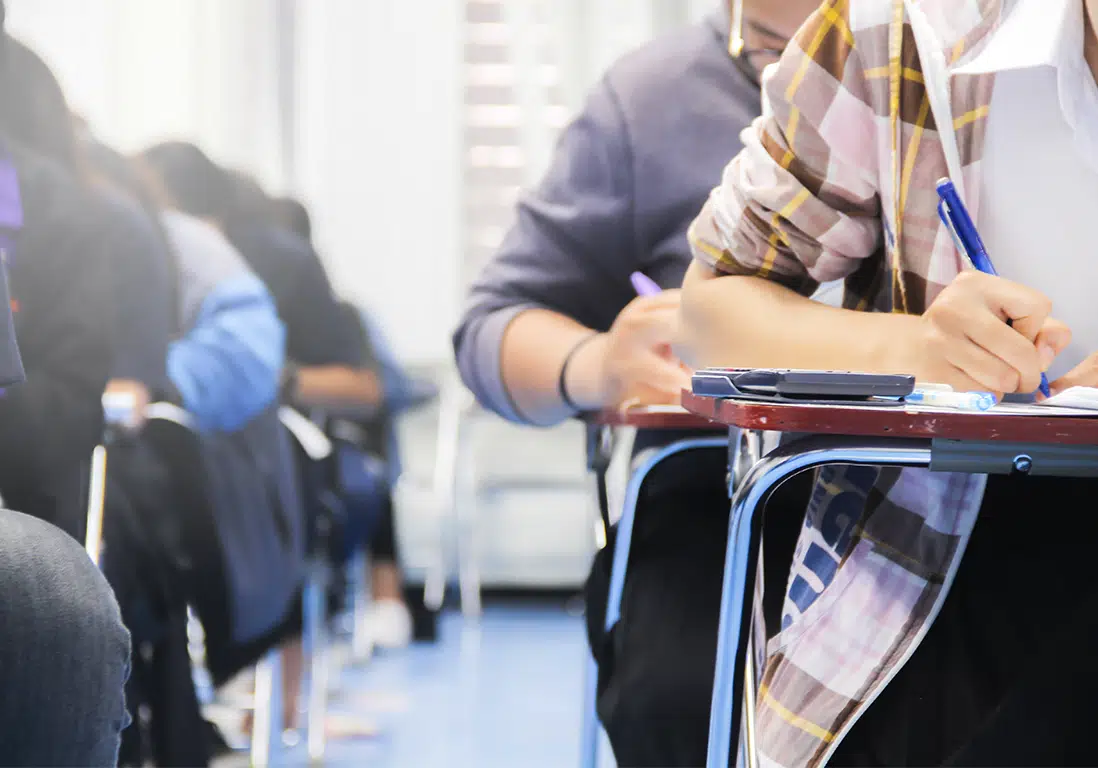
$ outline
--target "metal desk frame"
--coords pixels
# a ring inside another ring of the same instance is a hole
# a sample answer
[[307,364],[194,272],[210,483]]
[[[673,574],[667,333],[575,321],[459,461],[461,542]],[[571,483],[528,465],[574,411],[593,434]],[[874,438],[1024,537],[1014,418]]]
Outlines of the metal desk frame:
[[742,765],[753,768],[758,765],[755,728],[756,669],[752,625],[754,607],[753,598],[763,523],[762,510],[774,490],[790,477],[801,472],[830,465],[842,465],[928,468],[939,471],[991,474],[1029,473],[1053,476],[1098,476],[1098,446],[970,441],[911,437],[860,437],[837,434],[800,437],[764,455],[760,431],[730,429],[732,480],[732,500],[723,585],[706,768],[728,768],[735,723],[741,723],[739,745]]

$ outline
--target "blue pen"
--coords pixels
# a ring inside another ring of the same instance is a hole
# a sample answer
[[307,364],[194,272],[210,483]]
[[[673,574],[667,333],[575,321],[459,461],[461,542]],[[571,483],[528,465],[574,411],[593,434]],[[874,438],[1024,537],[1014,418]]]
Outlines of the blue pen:
[[638,296],[645,297],[652,297],[658,295],[662,292],[662,288],[649,277],[638,271],[631,274],[631,282]]
[[[959,196],[953,183],[948,179],[941,179],[936,186],[940,201],[938,207],[939,216],[953,238],[958,251],[967,258],[974,268],[983,273],[994,276],[999,276],[991,261],[984,244],[970,215]],[[1050,389],[1047,377],[1043,372],[1041,378],[1040,391],[1046,397],[1050,397]]]

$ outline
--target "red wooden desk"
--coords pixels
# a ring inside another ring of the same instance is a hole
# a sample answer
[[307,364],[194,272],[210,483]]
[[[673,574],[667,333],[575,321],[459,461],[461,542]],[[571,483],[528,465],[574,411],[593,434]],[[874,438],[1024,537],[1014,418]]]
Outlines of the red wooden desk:
[[747,430],[878,437],[901,437],[974,441],[1006,441],[1024,443],[1078,445],[1098,445],[1098,418],[1055,416],[1023,416],[1011,414],[981,413],[890,406],[884,407],[793,405],[715,399],[683,393],[684,410],[708,421]]
[[696,413],[681,407],[661,406],[657,407],[641,407],[625,409],[608,409],[594,416],[593,421],[600,426],[613,427],[632,427],[649,430],[669,430],[724,431],[728,428],[716,419]]
[[[907,407],[826,406],[721,400],[683,393],[684,408],[733,429],[731,451],[733,499],[724,577],[707,764],[708,768],[728,768],[734,726],[739,728],[745,763],[750,767],[758,765],[754,734],[754,637],[752,631],[753,596],[763,509],[773,489],[795,473],[832,464],[929,468],[938,471],[996,474],[1019,473],[1056,476],[1098,476],[1098,418],[957,412]],[[796,433],[801,436],[762,456],[760,431]]]

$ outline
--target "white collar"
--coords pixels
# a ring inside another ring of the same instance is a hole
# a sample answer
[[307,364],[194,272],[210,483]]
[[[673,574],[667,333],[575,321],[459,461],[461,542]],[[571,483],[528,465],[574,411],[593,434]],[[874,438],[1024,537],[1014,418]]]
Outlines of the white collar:
[[1083,0],[1012,0],[1003,21],[982,50],[971,61],[953,70],[951,74],[986,74],[1011,70],[1048,66],[1061,70],[1066,66],[1073,67],[1082,60],[1085,24]]

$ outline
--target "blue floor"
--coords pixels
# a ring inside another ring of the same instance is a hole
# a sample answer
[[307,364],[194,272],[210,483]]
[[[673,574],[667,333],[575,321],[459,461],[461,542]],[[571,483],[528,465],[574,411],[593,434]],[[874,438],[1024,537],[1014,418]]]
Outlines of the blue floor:
[[[587,651],[582,618],[568,614],[561,606],[509,603],[487,606],[479,624],[468,624],[457,614],[446,614],[441,621],[439,642],[395,654],[375,656],[364,668],[343,670],[331,708],[338,715],[349,714],[378,729],[376,737],[332,741],[327,766],[407,768],[560,768],[579,764],[581,709]],[[297,751],[286,756],[291,764]]]

